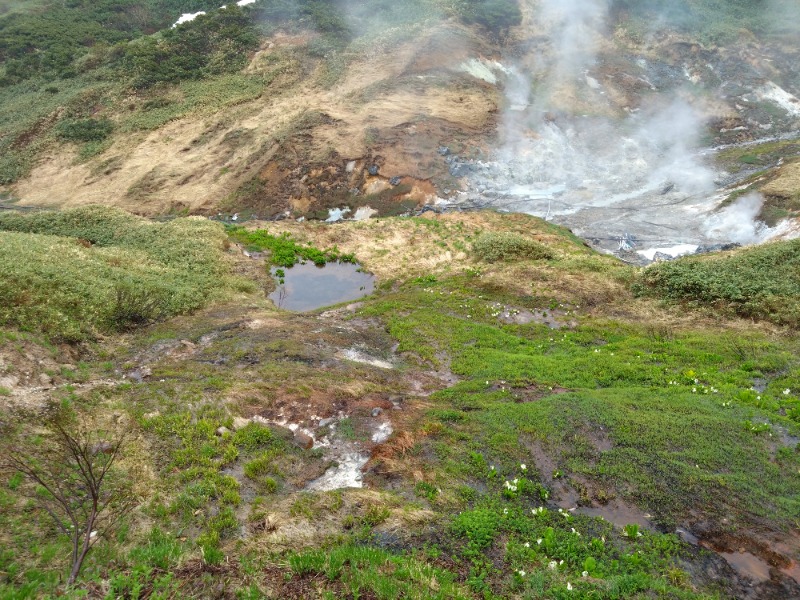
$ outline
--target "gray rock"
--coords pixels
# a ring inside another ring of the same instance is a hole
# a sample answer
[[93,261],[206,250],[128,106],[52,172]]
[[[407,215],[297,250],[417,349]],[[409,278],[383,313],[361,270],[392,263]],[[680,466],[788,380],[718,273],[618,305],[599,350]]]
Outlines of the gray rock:
[[43,373],[39,375],[39,380],[40,384],[44,386],[48,386],[52,384],[52,379],[48,374],[44,373]]
[[335,420],[334,418],[324,418],[319,421],[319,427],[326,427],[332,424]]
[[224,436],[231,433],[231,431],[227,428],[223,426],[220,427],[215,430],[215,434],[218,436]]
[[313,447],[314,442],[312,437],[300,431],[296,431],[292,440],[294,444],[300,448],[308,450]]
[[374,407],[376,408],[373,408],[371,413],[372,417],[376,417],[382,414],[383,413],[383,409],[379,407]]
[[378,165],[369,165],[368,170],[369,175],[374,176],[378,175],[379,169]]
[[396,186],[400,184],[402,177],[398,176],[397,176],[390,178],[390,183],[392,186]]
[[450,175],[456,178],[461,178],[467,176],[470,172],[472,170],[471,165],[454,161],[450,166]]
[[242,429],[246,427],[251,421],[243,417],[234,417],[232,426],[234,431]]
[[447,156],[450,154],[450,150],[448,147],[444,146],[440,146],[437,151],[439,155],[443,156]]

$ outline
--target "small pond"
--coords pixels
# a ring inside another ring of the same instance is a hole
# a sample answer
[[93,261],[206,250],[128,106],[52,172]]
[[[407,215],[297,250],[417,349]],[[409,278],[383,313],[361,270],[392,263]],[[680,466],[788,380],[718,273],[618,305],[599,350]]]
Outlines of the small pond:
[[[310,262],[283,269],[285,279],[269,297],[279,308],[301,312],[358,299],[372,293],[374,289],[374,278],[371,274],[360,271],[359,265],[347,263],[328,263],[324,266],[319,267]],[[273,277],[279,269],[274,267],[271,270]]]

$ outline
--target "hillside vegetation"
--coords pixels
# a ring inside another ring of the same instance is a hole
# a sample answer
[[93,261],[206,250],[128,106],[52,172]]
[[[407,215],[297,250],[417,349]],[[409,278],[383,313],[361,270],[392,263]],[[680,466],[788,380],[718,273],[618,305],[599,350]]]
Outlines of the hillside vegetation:
[[222,252],[227,239],[221,227],[201,219],[179,219],[163,224],[152,223],[117,210],[94,207],[62,213],[45,213],[24,215],[0,214],[0,323],[26,331],[43,333],[53,339],[74,342],[93,338],[100,333],[118,332],[202,307],[224,285],[228,275]]
[[[51,422],[62,415],[106,436],[125,430],[127,438],[114,472],[135,507],[113,529],[103,530],[72,589],[63,587],[70,546],[36,498],[36,487],[7,467],[0,467],[0,593],[3,597],[190,598],[554,598],[788,598],[800,589],[790,570],[800,551],[795,537],[800,487],[800,368],[796,330],[739,320],[700,289],[677,285],[687,269],[755,270],[767,289],[779,290],[786,308],[778,322],[794,322],[797,290],[782,287],[780,271],[761,268],[766,254],[793,252],[793,242],[636,269],[590,250],[565,230],[531,217],[485,212],[371,220],[332,227],[317,223],[262,223],[228,230],[233,238],[267,254],[257,262],[226,246],[223,227],[197,218],[155,224],[110,208],[0,216],[4,312],[0,348],[0,413],[8,452],[37,452]],[[258,274],[277,260],[315,259],[312,249],[335,247],[378,275],[377,291],[361,303],[299,314],[279,311],[264,299]],[[312,482],[347,459],[336,449],[364,454],[363,489],[315,490]],[[126,320],[122,337],[112,315],[117,285],[132,286],[127,308],[147,307],[154,293],[167,307],[143,320]],[[692,544],[686,530],[716,552],[743,552],[770,573],[756,582],[711,551]],[[51,346],[43,337],[84,341],[77,368],[56,364],[65,347]],[[633,296],[636,281],[661,300]],[[329,442],[309,447],[298,430]],[[374,437],[387,422],[392,428],[388,439]]]

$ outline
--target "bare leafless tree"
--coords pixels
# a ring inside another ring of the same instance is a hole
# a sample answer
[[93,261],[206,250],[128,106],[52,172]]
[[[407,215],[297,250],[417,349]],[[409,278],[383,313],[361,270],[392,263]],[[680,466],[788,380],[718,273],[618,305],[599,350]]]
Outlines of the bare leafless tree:
[[56,419],[46,425],[48,432],[32,441],[24,443],[18,438],[14,446],[5,449],[5,455],[0,462],[26,476],[33,485],[29,488],[30,495],[53,519],[58,529],[70,538],[72,547],[70,573],[67,584],[74,584],[88,553],[98,540],[107,535],[118,521],[134,507],[135,501],[131,493],[130,480],[118,472],[117,464],[122,449],[129,435],[126,431],[95,431],[79,425],[73,420]]

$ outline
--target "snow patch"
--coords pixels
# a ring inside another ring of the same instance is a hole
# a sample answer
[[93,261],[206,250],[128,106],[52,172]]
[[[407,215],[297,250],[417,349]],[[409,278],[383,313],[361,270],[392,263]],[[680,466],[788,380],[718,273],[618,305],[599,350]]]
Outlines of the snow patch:
[[174,28],[182,24],[190,22],[194,20],[199,16],[207,14],[205,11],[200,11],[196,13],[185,13],[180,16],[178,20],[174,23],[172,27]]

